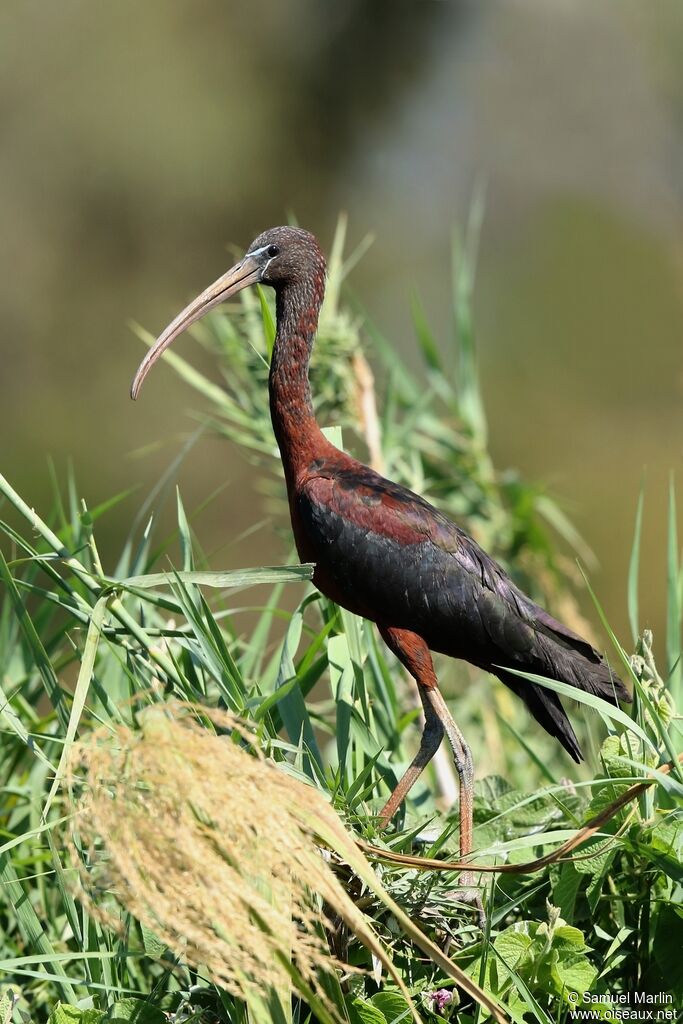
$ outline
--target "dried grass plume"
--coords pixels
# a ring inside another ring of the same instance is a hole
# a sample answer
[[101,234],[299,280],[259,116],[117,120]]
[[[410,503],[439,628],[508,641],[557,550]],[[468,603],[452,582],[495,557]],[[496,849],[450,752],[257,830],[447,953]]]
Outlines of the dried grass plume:
[[[362,936],[368,927],[316,846],[312,828],[317,821],[343,833],[339,819],[317,791],[285,774],[260,755],[244,725],[227,713],[194,709],[175,704],[152,707],[141,716],[142,731],[100,729],[75,749],[70,768],[72,791],[77,788],[75,829],[85,857],[76,857],[83,893],[94,911],[115,925],[114,907],[102,899],[105,891],[155,933],[162,942],[191,965],[206,967],[215,980],[243,999],[272,986],[277,989],[292,984],[287,965],[292,959],[304,980],[313,987],[317,971],[337,968],[320,928],[326,903]],[[207,717],[222,732],[207,729]]]
[[228,713],[172,702],[147,709],[140,715],[140,730],[101,728],[73,749],[67,774],[74,813],[66,839],[77,867],[81,893],[91,912],[116,927],[123,906],[183,961],[199,968],[236,997],[264,999],[273,991],[287,998],[293,984],[308,1001],[320,994],[320,974],[349,968],[331,957],[326,935],[336,914],[381,961],[410,1003],[415,1020],[420,1020],[403,982],[367,918],[356,908],[320,847],[336,852],[394,913],[405,933],[500,1020],[505,1019],[496,1006],[426,937],[390,898],[334,811],[317,790],[287,774],[264,757],[249,727]]

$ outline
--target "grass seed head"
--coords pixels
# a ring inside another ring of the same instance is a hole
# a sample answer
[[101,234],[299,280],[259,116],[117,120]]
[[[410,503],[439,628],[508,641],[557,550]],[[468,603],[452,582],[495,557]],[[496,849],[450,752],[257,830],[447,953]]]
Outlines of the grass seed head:
[[334,837],[340,854],[351,841],[333,810],[316,790],[282,772],[260,755],[245,727],[229,714],[171,704],[145,711],[139,733],[124,727],[97,731],[75,750],[70,773],[76,813],[74,829],[81,852],[75,855],[83,894],[93,911],[113,925],[118,917],[110,897],[155,933],[181,960],[202,968],[233,994],[246,999],[254,989],[291,986],[291,962],[307,984],[314,987],[317,973],[342,967],[330,954],[324,931],[330,916],[339,915],[363,939],[371,938],[368,923],[347,895],[316,843],[317,828]]

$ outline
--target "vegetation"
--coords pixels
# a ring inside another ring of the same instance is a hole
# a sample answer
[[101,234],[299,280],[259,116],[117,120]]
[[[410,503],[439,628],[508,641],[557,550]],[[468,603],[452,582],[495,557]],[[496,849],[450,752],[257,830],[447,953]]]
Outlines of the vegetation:
[[[668,575],[669,623],[663,672],[656,668],[651,635],[640,632],[638,603],[639,507],[628,591],[635,654],[630,659],[603,621],[612,661],[634,688],[634,705],[625,713],[583,693],[572,710],[587,758],[577,770],[502,686],[465,666],[443,661],[437,669],[474,753],[478,774],[474,837],[478,864],[521,864],[554,850],[636,781],[652,781],[637,800],[620,809],[576,854],[528,874],[481,874],[489,920],[484,935],[458,900],[456,871],[425,871],[375,858],[375,882],[352,846],[318,826],[332,875],[359,917],[327,911],[315,920],[332,955],[355,970],[321,971],[316,988],[287,959],[290,990],[280,976],[236,991],[225,971],[182,944],[184,901],[178,893],[176,923],[131,899],[132,871],[115,874],[114,825],[91,837],[74,816],[66,776],[77,789],[92,734],[121,746],[149,735],[149,710],[181,701],[237,716],[248,726],[252,754],[264,756],[262,805],[273,801],[272,770],[336,810],[349,834],[388,851],[452,860],[457,856],[457,815],[448,809],[455,785],[445,755],[430,768],[395,828],[380,834],[373,818],[417,744],[417,710],[412,684],[378,639],[375,628],[333,605],[310,587],[310,568],[294,566],[223,572],[206,564],[178,493],[176,537],[158,540],[150,513],[172,494],[172,470],[142,510],[117,561],[103,566],[97,543],[98,521],[117,512],[119,497],[86,509],[70,476],[47,517],[40,516],[0,477],[4,505],[0,639],[0,1021],[96,1024],[103,1021],[309,1022],[339,1019],[354,1024],[394,1024],[411,1019],[409,997],[423,1020],[484,1021],[489,1014],[455,982],[447,958],[517,1021],[561,1022],[587,993],[613,998],[637,990],[683,997],[681,886],[683,882],[683,775],[679,769],[681,581],[672,496]],[[340,304],[340,287],[360,252],[345,261],[343,224],[333,244],[328,294],[315,356],[314,387],[320,418],[343,431],[344,442],[457,517],[517,578],[567,620],[579,615],[565,584],[572,547],[585,565],[590,555],[556,504],[540,489],[494,469],[487,451],[486,421],[478,384],[470,312],[478,213],[476,206],[467,233],[454,252],[455,345],[438,345],[417,302],[413,311],[426,382],[410,371],[362,314]],[[200,396],[208,424],[248,452],[282,532],[285,559],[294,562],[265,389],[274,318],[267,296],[243,293],[239,307],[196,326],[195,337],[215,355],[226,384],[217,387],[173,351],[165,358]],[[175,814],[186,790],[195,816],[225,861],[230,804],[245,817],[256,800],[216,779],[209,762],[194,783],[215,799],[215,810],[191,797],[191,780],[168,803]],[[178,853],[191,828],[186,823],[176,845],[156,789],[149,783],[145,806],[159,870]],[[230,915],[204,890],[204,928],[216,942],[231,940]],[[180,777],[191,761],[181,741],[173,747]],[[364,352],[383,374],[379,403]],[[215,739],[217,720],[209,715],[194,732]],[[272,843],[291,850],[273,817]],[[194,868],[199,885],[208,866],[198,854]],[[608,1002],[594,1005],[608,1018]]]

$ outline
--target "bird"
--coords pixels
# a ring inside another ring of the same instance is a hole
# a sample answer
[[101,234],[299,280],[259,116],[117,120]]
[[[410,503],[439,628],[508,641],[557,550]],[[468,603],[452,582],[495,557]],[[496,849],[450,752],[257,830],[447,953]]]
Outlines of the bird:
[[533,717],[579,763],[583,753],[557,692],[514,674],[518,671],[542,675],[616,704],[632,700],[628,690],[591,643],[557,620],[517,587],[506,571],[459,526],[421,496],[392,481],[335,447],[324,435],[315,418],[309,382],[309,364],[325,289],[326,261],[315,235],[296,226],[277,226],[255,237],[243,258],[194,299],[161,333],[139,366],[130,391],[135,400],[150,369],[174,339],[213,308],[252,284],[269,285],[275,291],[276,331],[269,373],[269,403],[274,432],[281,455],[293,532],[300,560],[314,563],[313,582],[320,592],[346,609],[375,623],[387,646],[415,680],[425,716],[418,752],[379,813],[379,825],[389,824],[446,735],[459,781],[459,841],[461,861],[472,852],[474,767],[471,752],[439,689],[431,652],[458,658],[495,675],[522,700]]

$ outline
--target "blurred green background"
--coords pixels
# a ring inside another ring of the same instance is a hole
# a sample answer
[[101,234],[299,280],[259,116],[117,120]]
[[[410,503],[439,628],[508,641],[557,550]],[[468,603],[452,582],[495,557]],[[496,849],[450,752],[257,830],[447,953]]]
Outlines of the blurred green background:
[[[29,501],[44,510],[50,501],[48,453],[61,470],[72,455],[81,490],[91,505],[134,484],[145,494],[195,425],[185,413],[197,403],[168,368],[157,368],[136,407],[127,390],[143,350],[128,324],[133,319],[156,333],[262,229],[294,215],[328,246],[339,210],[348,211],[352,244],[371,230],[377,239],[350,282],[371,317],[405,354],[413,348],[410,295],[417,290],[446,345],[449,339],[451,226],[464,220],[477,182],[486,181],[487,202],[474,311],[495,464],[548,483],[600,558],[591,578],[613,623],[626,640],[625,586],[636,499],[646,471],[642,618],[662,633],[666,490],[669,471],[680,469],[683,373],[683,9],[679,2],[450,2],[254,0],[250,4],[215,0],[63,0],[58,4],[26,0],[0,9],[0,257],[2,470]],[[282,548],[269,524],[231,545],[263,512],[250,467],[235,448],[207,437],[179,472],[185,504],[191,510],[226,480],[230,484],[194,524],[215,568],[281,561]],[[141,498],[137,495],[102,522],[113,552]],[[203,357],[189,337],[177,349],[197,361]]]

